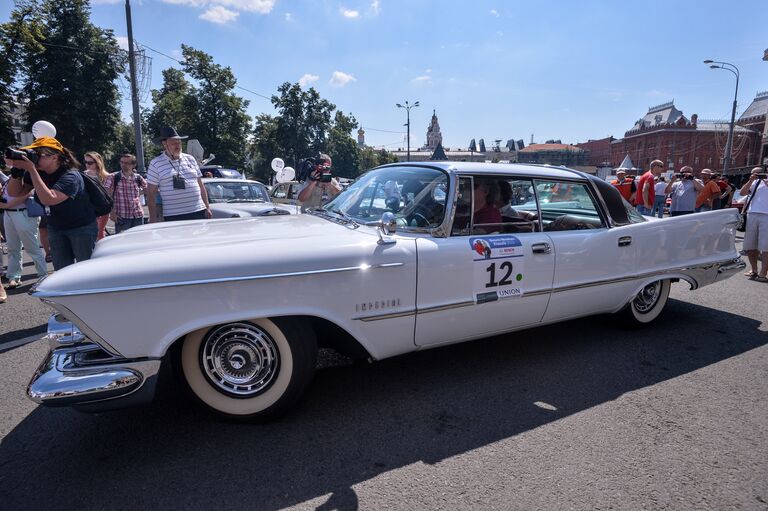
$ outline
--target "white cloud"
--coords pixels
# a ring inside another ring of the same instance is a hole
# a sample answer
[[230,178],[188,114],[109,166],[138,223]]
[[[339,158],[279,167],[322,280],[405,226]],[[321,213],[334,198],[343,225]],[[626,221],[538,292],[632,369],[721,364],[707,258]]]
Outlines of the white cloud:
[[380,4],[379,0],[373,0],[370,6],[371,11],[374,15],[378,15],[380,12]]
[[261,14],[267,14],[271,12],[275,4],[276,0],[161,0],[162,2],[177,5],[183,5],[191,7],[209,7],[208,11],[223,6],[228,7],[230,12],[236,11],[255,12]]
[[426,69],[425,68],[425,73],[429,74],[430,73],[432,72],[432,69],[430,68]]
[[350,9],[346,9],[342,7],[341,6],[340,11],[340,12],[345,18],[350,19],[355,19],[359,17],[359,12],[355,10]]
[[287,14],[286,12],[284,16],[285,20],[285,21],[289,22],[293,21],[293,17],[292,13],[288,12]]
[[492,9],[488,12],[493,16],[498,18],[499,16],[498,10]]
[[116,36],[115,38],[120,48],[127,51],[129,48],[128,42],[128,38],[125,36]]
[[240,13],[235,11],[233,11],[217,5],[210,8],[204,13],[199,16],[200,19],[214,23],[223,25],[236,20]]
[[329,84],[334,87],[343,87],[350,83],[358,80],[352,75],[339,71],[335,71],[330,79]]
[[301,87],[305,87],[310,84],[316,82],[319,78],[319,76],[310,74],[306,73],[308,74],[304,74],[299,80],[299,83]]
[[275,5],[276,0],[211,0],[211,4],[217,4],[229,7],[240,11],[255,12],[261,14],[269,14]]
[[423,75],[417,77],[412,80],[413,83],[431,83],[432,79],[432,77],[427,75]]

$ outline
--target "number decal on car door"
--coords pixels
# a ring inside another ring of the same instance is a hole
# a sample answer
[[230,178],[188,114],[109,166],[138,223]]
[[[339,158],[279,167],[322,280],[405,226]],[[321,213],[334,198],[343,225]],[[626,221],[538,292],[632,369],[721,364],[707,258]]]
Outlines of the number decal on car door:
[[523,295],[524,273],[524,259],[523,246],[517,236],[503,235],[470,238],[469,242],[474,264],[474,295],[476,303],[483,303],[504,298],[518,297]]

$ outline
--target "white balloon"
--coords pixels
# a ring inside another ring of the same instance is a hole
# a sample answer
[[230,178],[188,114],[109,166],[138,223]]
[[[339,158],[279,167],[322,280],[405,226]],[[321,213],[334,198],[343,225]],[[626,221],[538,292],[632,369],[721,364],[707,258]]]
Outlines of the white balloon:
[[271,167],[273,171],[278,172],[283,169],[285,165],[283,160],[281,158],[277,157],[271,161]]
[[41,120],[36,122],[32,126],[32,133],[35,139],[38,139],[42,137],[55,137],[57,132],[55,126],[51,123],[47,121]]
[[291,167],[285,167],[276,173],[276,182],[281,183],[291,181],[295,178],[295,170]]

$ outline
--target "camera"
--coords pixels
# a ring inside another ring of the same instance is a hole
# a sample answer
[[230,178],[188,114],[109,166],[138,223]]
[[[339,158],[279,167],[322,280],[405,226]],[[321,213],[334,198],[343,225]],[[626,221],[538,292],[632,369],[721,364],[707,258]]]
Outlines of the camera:
[[34,164],[38,163],[39,158],[39,154],[35,151],[31,149],[18,149],[11,147],[7,147],[4,154],[5,159],[16,160],[20,160],[25,157],[30,160]]
[[756,178],[759,179],[764,179],[768,178],[768,174],[764,173],[759,173],[761,174],[756,174]]
[[677,179],[681,179],[683,176],[684,175],[680,173],[676,173],[675,175],[674,173],[674,177]]
[[[330,182],[332,178],[331,169],[324,158],[314,158],[310,157],[303,160],[299,163],[298,170],[296,174],[297,180],[302,182],[308,179],[323,183]],[[312,175],[317,171],[321,172],[318,178]]]
[[687,180],[693,180],[694,178],[695,177],[691,174],[685,174],[683,178]]

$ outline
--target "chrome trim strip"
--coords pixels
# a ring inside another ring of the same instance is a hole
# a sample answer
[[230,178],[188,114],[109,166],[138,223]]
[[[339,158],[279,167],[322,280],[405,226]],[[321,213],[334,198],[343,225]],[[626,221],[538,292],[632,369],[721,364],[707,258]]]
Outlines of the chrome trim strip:
[[415,314],[415,310],[412,309],[407,311],[398,312],[383,314],[368,316],[361,316],[352,318],[352,320],[357,320],[365,322],[376,321],[396,318],[410,316]]
[[[609,279],[553,288],[552,293],[556,293],[588,288],[603,285],[633,281],[678,273],[682,273],[692,280],[691,288],[696,289],[700,284],[695,277],[686,273],[706,271],[713,272],[713,280],[719,280],[728,276],[723,274],[737,272],[747,265],[739,258],[735,259],[695,266],[674,268],[660,272],[650,272],[633,276]],[[351,319],[367,322],[383,320],[418,314],[423,314],[479,305],[472,301],[464,301],[392,313],[355,317]],[[550,293],[549,288],[525,292],[522,297],[538,296]]]
[[[42,300],[43,302],[48,304],[52,307],[63,312],[64,317],[73,323],[73,329],[77,328],[80,334],[85,336],[90,341],[97,344],[103,349],[113,356],[122,357],[120,353],[99,335],[95,333],[92,329],[88,327],[86,323],[65,306],[57,303],[52,303],[46,300]],[[59,346],[51,345],[52,349]],[[46,336],[49,340],[50,343],[50,337]]]
[[261,275],[232,277],[161,283],[85,290],[56,292],[55,291],[47,292],[36,291],[31,295],[40,298],[50,298],[66,296],[77,296],[108,293],[182,286],[211,284],[218,283],[248,281],[277,278],[313,275],[386,268],[404,266],[405,262],[385,263],[373,265],[362,264],[358,266],[294,272],[280,273]]
[[553,288],[552,292],[556,293],[616,283],[640,280],[647,278],[658,277],[677,273],[681,273],[685,274],[695,282],[693,289],[697,288],[700,284],[693,275],[688,275],[688,273],[705,271],[715,271],[715,274],[737,271],[745,266],[745,263],[739,258],[729,260],[710,263],[694,266],[686,266],[664,270],[659,272],[649,272],[633,276],[602,280]]

